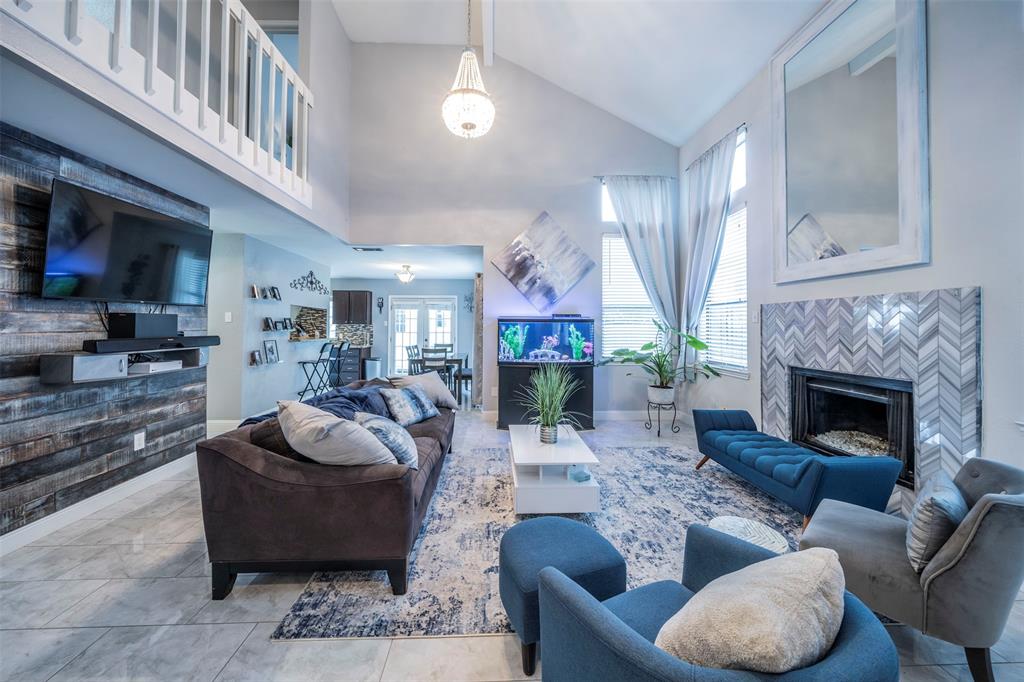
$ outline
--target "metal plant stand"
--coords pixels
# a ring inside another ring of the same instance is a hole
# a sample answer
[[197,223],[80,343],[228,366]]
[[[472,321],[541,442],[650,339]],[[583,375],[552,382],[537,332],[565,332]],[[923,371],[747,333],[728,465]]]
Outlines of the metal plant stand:
[[653,406],[657,414],[657,436],[661,437],[661,415],[662,411],[671,409],[673,413],[670,428],[672,433],[679,433],[680,427],[676,425],[677,409],[675,402],[667,404],[659,403],[655,403],[648,401],[647,406],[647,410],[648,418],[645,424],[645,429],[652,430],[654,420],[652,419],[651,410]]

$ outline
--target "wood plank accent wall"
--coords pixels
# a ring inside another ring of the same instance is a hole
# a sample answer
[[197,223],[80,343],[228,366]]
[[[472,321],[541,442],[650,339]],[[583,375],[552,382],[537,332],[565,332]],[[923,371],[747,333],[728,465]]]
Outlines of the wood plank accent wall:
[[[159,375],[68,386],[47,386],[39,383],[39,354],[81,350],[83,340],[107,337],[96,308],[92,302],[40,299],[50,190],[54,177],[67,178],[155,210],[209,225],[209,209],[0,121],[0,534],[6,533],[138,475],[195,451],[195,443],[206,436],[206,367]],[[167,306],[166,312],[179,314],[179,329],[188,334],[206,332],[207,307]],[[153,307],[139,304],[110,304],[111,311],[149,312]],[[133,448],[135,432],[146,432],[146,448],[136,452]]]

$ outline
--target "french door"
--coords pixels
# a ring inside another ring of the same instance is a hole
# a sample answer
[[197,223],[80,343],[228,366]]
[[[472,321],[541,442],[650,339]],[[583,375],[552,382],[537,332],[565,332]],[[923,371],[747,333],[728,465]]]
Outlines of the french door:
[[452,355],[457,354],[457,300],[455,296],[415,297],[411,296],[390,296],[389,301],[389,374],[408,374],[408,346],[426,347],[450,346]]

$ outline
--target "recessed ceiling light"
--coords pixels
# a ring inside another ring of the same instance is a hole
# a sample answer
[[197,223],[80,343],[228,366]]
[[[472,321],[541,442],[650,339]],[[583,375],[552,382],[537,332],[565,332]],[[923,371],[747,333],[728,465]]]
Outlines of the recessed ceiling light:
[[357,247],[352,247],[354,251],[361,252],[381,252],[384,250],[379,247],[363,247],[355,246]]

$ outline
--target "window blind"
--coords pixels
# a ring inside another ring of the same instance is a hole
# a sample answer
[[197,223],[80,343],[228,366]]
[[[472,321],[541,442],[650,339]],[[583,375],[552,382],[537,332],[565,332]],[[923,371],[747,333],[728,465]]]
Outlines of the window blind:
[[731,212],[727,219],[721,252],[702,317],[699,335],[710,347],[703,355],[704,361],[716,367],[747,371],[747,272],[746,243],[747,211],[745,205]]
[[656,314],[630,257],[623,238],[620,234],[604,234],[602,242],[602,316],[601,353],[607,358],[615,348],[628,348],[637,350],[645,343],[654,340],[657,330],[653,322]]

